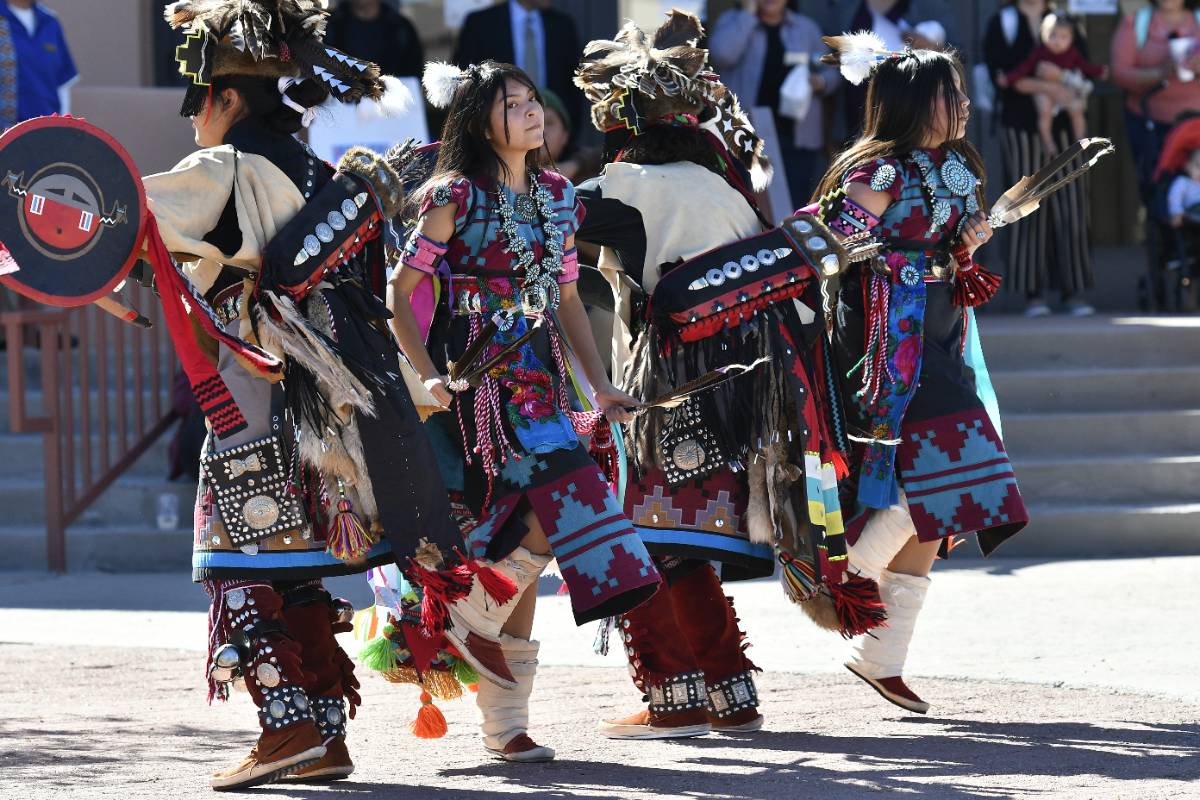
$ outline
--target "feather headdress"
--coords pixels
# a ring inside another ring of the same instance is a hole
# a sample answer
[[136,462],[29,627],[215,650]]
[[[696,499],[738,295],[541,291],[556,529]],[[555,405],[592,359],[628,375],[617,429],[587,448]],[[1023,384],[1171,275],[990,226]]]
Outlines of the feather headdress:
[[438,61],[433,61],[426,64],[423,72],[422,83],[429,103],[436,108],[447,108],[452,101],[456,91],[468,74],[455,65]]
[[190,78],[193,86],[208,87],[213,77],[225,75],[247,75],[267,77],[289,77],[318,80],[340,102],[354,103],[364,98],[379,99],[385,93],[378,66],[350,56],[324,44],[327,11],[322,0],[178,0],[165,6],[164,17],[173,28],[184,30],[186,41],[175,50],[180,72]]
[[852,84],[857,85],[868,79],[876,67],[887,58],[899,56],[903,53],[890,51],[881,37],[870,31],[860,31],[855,33],[823,37],[823,42],[831,48],[832,52],[822,57],[821,62],[838,66],[842,77]]
[[708,51],[697,46],[705,33],[698,17],[676,9],[668,12],[666,21],[650,36],[629,21],[612,40],[594,40],[587,45],[573,80],[592,104],[591,114],[594,125],[603,132],[626,127],[636,136],[644,127],[685,114],[699,117],[702,126],[723,142],[727,151],[751,173],[757,190],[770,181],[771,167],[763,152],[763,144],[736,98],[708,64]]

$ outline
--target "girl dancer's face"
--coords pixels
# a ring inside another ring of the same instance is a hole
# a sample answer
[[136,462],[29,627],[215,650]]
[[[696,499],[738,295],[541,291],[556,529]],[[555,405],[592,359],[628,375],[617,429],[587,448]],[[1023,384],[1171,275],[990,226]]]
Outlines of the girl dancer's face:
[[[938,146],[946,142],[964,138],[966,134],[966,126],[970,116],[969,107],[971,101],[964,91],[962,86],[961,79],[955,75],[955,83],[957,106],[949,110],[939,96],[935,101],[931,110],[931,127],[930,132],[931,146]],[[954,119],[949,118],[952,112]]]
[[534,90],[511,78],[506,80],[503,94],[498,92],[491,111],[488,138],[497,153],[510,152],[524,153],[541,148],[544,142],[544,108],[538,100]]

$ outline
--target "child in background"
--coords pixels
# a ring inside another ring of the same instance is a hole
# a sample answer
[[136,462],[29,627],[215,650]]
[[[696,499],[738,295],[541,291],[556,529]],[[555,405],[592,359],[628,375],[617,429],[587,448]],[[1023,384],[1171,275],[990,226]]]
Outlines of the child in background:
[[1040,137],[1049,156],[1058,151],[1052,136],[1052,123],[1059,110],[1065,109],[1069,115],[1074,139],[1085,137],[1085,121],[1086,101],[1093,87],[1090,79],[1105,79],[1108,74],[1108,67],[1087,62],[1075,45],[1075,28],[1070,18],[1063,15],[1049,14],[1042,20],[1041,43],[1020,66],[997,79],[998,86],[1007,88],[1026,78],[1036,78],[1035,88],[1031,89],[1038,112],[1038,125]]
[[1167,203],[1169,224],[1175,228],[1181,228],[1186,224],[1200,224],[1200,148],[1192,151],[1185,165],[1184,171],[1173,179],[1168,189]]
[[1166,263],[1167,274],[1172,277],[1167,286],[1178,287],[1174,293],[1178,299],[1178,311],[1193,312],[1197,309],[1197,290],[1193,278],[1195,271],[1197,253],[1200,249],[1200,149],[1193,149],[1190,154],[1182,172],[1174,178],[1168,186],[1167,199],[1168,222],[1172,229],[1171,234],[1174,240],[1175,257]]

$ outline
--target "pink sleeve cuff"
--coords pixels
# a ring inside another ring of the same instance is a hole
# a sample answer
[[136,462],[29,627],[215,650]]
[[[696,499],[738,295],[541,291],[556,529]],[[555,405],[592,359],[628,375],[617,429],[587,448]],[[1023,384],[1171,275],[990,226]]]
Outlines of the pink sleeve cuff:
[[438,263],[447,251],[448,247],[445,243],[438,242],[418,233],[411,238],[405,250],[405,255],[402,261],[404,265],[428,274],[436,274]]
[[579,276],[579,266],[577,248],[572,248],[564,254],[562,260],[562,270],[557,279],[559,284],[564,284],[576,281]]

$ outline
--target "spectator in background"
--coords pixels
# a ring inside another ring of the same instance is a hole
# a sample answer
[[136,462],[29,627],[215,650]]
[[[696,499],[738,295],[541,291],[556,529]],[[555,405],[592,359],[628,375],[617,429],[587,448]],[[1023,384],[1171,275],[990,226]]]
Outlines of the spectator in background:
[[424,50],[415,26],[407,17],[381,0],[342,0],[329,17],[325,40],[329,45],[355,57],[378,64],[383,74],[399,77],[420,77],[424,68]]
[[1039,117],[1039,130],[1045,150],[1052,156],[1060,150],[1052,135],[1053,122],[1058,112],[1065,109],[1070,116],[1073,138],[1077,140],[1085,137],[1087,100],[1094,87],[1092,80],[1105,79],[1108,74],[1107,66],[1092,63],[1084,57],[1075,43],[1075,24],[1068,16],[1052,13],[1043,18],[1040,33],[1042,42],[1021,65],[1006,74],[997,76],[996,85],[1002,87],[1014,85],[1024,78],[1035,77],[1047,82],[1049,88],[1033,94]]
[[575,184],[596,176],[604,163],[599,148],[583,147],[570,144],[574,125],[561,98],[551,90],[542,88],[540,92],[544,103],[544,144],[556,171]]
[[[718,18],[710,33],[708,45],[711,61],[721,74],[723,82],[736,94],[744,107],[766,107],[772,110],[786,178],[793,206],[803,205],[811,193],[816,180],[823,171],[824,125],[821,97],[833,93],[839,82],[837,67],[820,65],[819,58],[829,50],[821,40],[821,32],[814,20],[788,9],[786,0],[743,0],[742,8],[727,11]],[[812,95],[806,114],[799,120],[781,113],[781,89],[792,70],[804,63]]]
[[[1194,78],[1181,73],[1181,69],[1200,73],[1200,50],[1195,46],[1200,40],[1200,19],[1194,0],[1153,0],[1122,21],[1114,35],[1111,53],[1113,82],[1126,91],[1125,107],[1130,146],[1145,201],[1149,199],[1151,180],[1167,132],[1182,112],[1200,110],[1200,87]],[[1180,59],[1172,54],[1173,40],[1192,41],[1192,46],[1182,45]]]
[[[835,34],[868,30],[880,36],[891,51],[899,51],[909,44],[916,49],[928,48],[937,49],[956,40],[956,32],[952,22],[957,16],[943,0],[860,0],[839,3],[841,15],[833,15],[834,27],[828,32]],[[858,86],[846,85],[843,93],[846,133],[849,139],[856,138],[862,126],[867,82]]]
[[[1008,229],[1008,289],[1025,294],[1027,302],[1026,316],[1037,317],[1051,313],[1045,296],[1050,289],[1060,290],[1069,313],[1082,316],[1095,311],[1081,296],[1094,282],[1088,226],[1087,178],[1064,187],[1044,201],[1041,212]],[[1040,168],[1049,158],[1039,133],[1039,118],[1033,94],[1056,85],[1053,64],[1048,67],[1047,78],[1024,77],[1003,88],[999,80],[1025,62],[1039,48],[1043,19],[1052,12],[1052,4],[1046,0],[1011,0],[991,18],[985,32],[983,52],[989,75],[997,88],[998,118],[1003,159],[1005,188]],[[1051,132],[1059,150],[1071,144],[1071,126],[1068,116],[1060,111],[1053,121]]]
[[[70,113],[70,86],[79,77],[62,28],[55,13],[33,0],[0,0],[0,132],[26,119],[58,113]],[[22,304],[14,292],[0,292],[0,311],[16,310]]]
[[[70,113],[69,87],[79,77],[60,22],[54,13],[35,0],[0,0],[0,17],[4,24],[0,36],[0,114],[6,126],[15,122],[45,115]],[[15,99],[15,120],[11,117]],[[15,88],[11,79],[15,73]]]
[[1149,224],[1145,225],[1148,274],[1142,285],[1143,304],[1166,309],[1170,304],[1167,275],[1164,270],[1164,231],[1162,227],[1166,215],[1153,176],[1167,135],[1182,113],[1200,111],[1200,87],[1195,78],[1200,69],[1200,17],[1195,0],[1153,0],[1122,20],[1113,37],[1111,52],[1113,82],[1125,90],[1125,114],[1131,152]]
[[550,0],[507,0],[507,2],[473,12],[465,17],[451,60],[461,68],[490,59],[503,63],[512,63],[524,70],[538,86],[548,88],[562,99],[572,120],[579,120],[583,109],[583,96],[571,81],[582,54],[577,29],[571,17],[552,8]]

